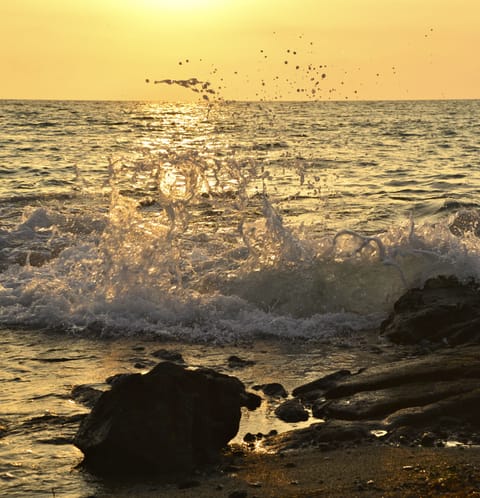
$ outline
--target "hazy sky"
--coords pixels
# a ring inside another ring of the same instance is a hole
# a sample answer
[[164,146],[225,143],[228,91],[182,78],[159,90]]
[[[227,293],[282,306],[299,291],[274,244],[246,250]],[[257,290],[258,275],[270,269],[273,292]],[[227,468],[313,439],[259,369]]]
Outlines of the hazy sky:
[[231,99],[305,99],[309,98],[358,99],[480,98],[480,0],[0,0],[0,98],[188,100],[199,97],[180,86],[152,84],[154,80],[196,78],[211,81],[214,87],[222,86],[221,96]]

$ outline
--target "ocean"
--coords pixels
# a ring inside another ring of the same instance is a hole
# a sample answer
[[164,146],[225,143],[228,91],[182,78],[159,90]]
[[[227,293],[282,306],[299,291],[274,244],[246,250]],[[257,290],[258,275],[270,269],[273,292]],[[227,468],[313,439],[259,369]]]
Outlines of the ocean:
[[[118,372],[147,371],[155,362],[151,353],[160,347],[180,351],[190,366],[209,366],[237,376],[250,388],[254,383],[280,381],[289,389],[337,369],[368,366],[404,354],[376,337],[378,328],[402,293],[439,274],[456,275],[460,280],[480,279],[480,101],[318,102],[228,102],[189,104],[138,102],[0,101],[0,326],[2,391],[0,395],[0,488],[3,496],[80,496],[109,492],[105,483],[75,468],[82,456],[70,443],[73,416],[88,411],[69,397],[72,386],[84,384],[105,388],[105,378]],[[257,414],[245,414],[240,439],[249,427],[287,429],[272,416],[273,406],[267,402]],[[230,370],[226,360],[233,353],[256,363],[238,371]]]

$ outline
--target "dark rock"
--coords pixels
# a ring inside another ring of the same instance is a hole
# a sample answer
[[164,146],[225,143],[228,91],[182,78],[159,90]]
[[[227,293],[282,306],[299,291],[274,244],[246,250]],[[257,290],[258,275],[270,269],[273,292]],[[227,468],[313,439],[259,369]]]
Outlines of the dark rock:
[[337,448],[342,445],[348,446],[352,444],[356,444],[362,441],[371,440],[375,437],[371,433],[372,426],[368,424],[364,423],[340,421],[328,421],[330,422],[313,424],[306,428],[295,430],[280,434],[274,438],[266,440],[266,446],[277,451],[293,449],[308,446],[317,446],[322,449],[329,450]]
[[[72,444],[76,432],[80,423],[87,415],[83,413],[67,416],[48,414],[30,418],[21,422],[18,426],[9,426],[9,435],[24,434],[29,434],[31,439],[32,438],[39,442],[47,444]],[[46,434],[52,437],[43,437]]]
[[155,358],[167,361],[184,364],[185,362],[180,352],[164,349],[159,349],[161,350],[154,351],[152,354]]
[[403,385],[370,391],[362,391],[341,399],[334,399],[323,403],[321,408],[316,406],[314,416],[318,418],[330,418],[346,420],[373,420],[382,419],[392,413],[405,408],[427,405],[457,394],[470,391],[478,386],[478,379],[464,379],[459,383],[458,381],[418,382],[410,382]]
[[464,283],[459,282],[455,277],[447,277],[441,276],[427,281],[422,289],[411,289],[395,303],[393,312],[381,327],[382,333],[393,342],[401,344],[415,344],[427,341],[447,345],[455,345],[480,342],[480,293],[478,285],[474,282]]
[[231,355],[227,360],[229,368],[235,369],[240,368],[242,368],[256,364],[255,363],[255,361],[251,360],[245,360],[235,355]]
[[266,395],[272,397],[281,397],[286,398],[288,395],[288,393],[283,386],[279,383],[267,383],[269,384],[258,385],[251,387],[255,390],[260,390]]
[[82,422],[73,443],[84,452],[84,466],[99,474],[152,473],[171,473],[189,471],[198,466],[217,461],[220,451],[238,432],[242,405],[252,410],[260,405],[260,397],[245,391],[244,385],[236,378],[218,373],[209,369],[188,370],[174,363],[163,362],[146,374],[131,374],[118,379],[109,391],[103,393],[91,412]]
[[315,418],[319,419],[323,419],[326,415],[328,407],[331,403],[331,401],[326,401],[325,399],[321,398],[317,400],[315,400],[311,403],[312,415]]
[[465,235],[469,233],[473,234],[477,237],[480,237],[480,212],[477,210],[469,210],[463,209],[456,214],[455,218],[449,227],[451,232],[455,235],[460,237]]
[[247,443],[251,443],[255,441],[257,439],[255,435],[249,432],[245,434],[243,438],[243,441]]
[[307,411],[299,400],[294,398],[284,402],[275,409],[275,415],[280,419],[286,422],[293,423],[308,420],[309,416]]
[[67,416],[63,416],[51,414],[47,414],[31,418],[22,422],[21,426],[23,430],[36,430],[40,431],[50,429],[60,430],[65,427],[73,425],[77,425],[86,418],[86,414],[78,414]]
[[64,437],[60,436],[60,437],[47,438],[43,439],[38,439],[37,442],[41,444],[58,445],[58,446],[63,445],[71,445],[72,443],[72,438]]
[[297,397],[305,401],[315,399],[324,394],[327,390],[331,389],[340,381],[351,375],[351,371],[343,369],[325,376],[321,378],[296,388],[292,392],[293,396]]
[[480,427],[480,387],[472,391],[449,397],[427,405],[412,407],[397,411],[385,419],[387,426],[393,428],[398,426],[423,427],[435,426],[447,417],[451,421],[456,420],[456,424],[457,428],[467,424],[479,429]]
[[[389,365],[372,368],[339,384],[325,394],[328,403],[325,407],[325,415],[350,419],[381,419],[396,413],[406,413],[412,410],[418,414],[410,414],[410,422],[419,421],[423,412],[425,420],[432,420],[431,409],[439,403],[468,395],[477,389],[480,376],[480,362],[478,347],[468,347],[435,354],[425,358],[399,361]],[[447,405],[443,403],[444,411],[442,415],[456,417],[454,407],[447,409]],[[457,405],[457,413],[466,423],[471,418]]]
[[403,360],[369,369],[356,376],[347,378],[325,393],[325,397],[329,399],[349,396],[362,391],[375,391],[404,385],[424,382],[457,381],[460,386],[464,379],[480,379],[480,366],[479,349],[475,347],[467,347],[460,350],[451,349],[419,359]]
[[73,400],[86,406],[89,408],[92,408],[96,402],[97,402],[103,391],[100,390],[87,385],[81,385],[73,387],[71,391],[71,396]]
[[447,349],[438,349],[429,355],[397,361],[363,370],[354,375],[341,375],[334,381],[323,384],[324,378],[292,391],[311,406],[313,416],[327,420],[322,426],[323,440],[310,432],[305,432],[305,439],[294,439],[297,445],[309,444],[309,438],[318,443],[319,447],[325,444],[330,448],[332,444],[325,437],[335,424],[351,424],[340,426],[362,428],[377,436],[382,434],[382,440],[409,445],[434,446],[447,439],[460,440],[461,430],[465,429],[469,442],[480,436],[480,345],[465,345]]
[[421,441],[421,445],[425,447],[434,447],[436,442],[436,438],[435,435],[429,432],[425,432],[422,436]]
[[118,381],[132,374],[124,373],[120,373],[111,376],[106,379],[105,382],[110,385],[113,385]]

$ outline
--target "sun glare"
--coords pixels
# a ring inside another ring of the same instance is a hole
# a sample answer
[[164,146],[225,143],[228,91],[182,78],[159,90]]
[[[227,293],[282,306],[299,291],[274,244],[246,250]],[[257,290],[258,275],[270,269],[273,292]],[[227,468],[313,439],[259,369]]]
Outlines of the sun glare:
[[159,9],[167,9],[171,11],[185,11],[210,7],[212,7],[221,3],[219,0],[143,0],[145,4],[151,7]]

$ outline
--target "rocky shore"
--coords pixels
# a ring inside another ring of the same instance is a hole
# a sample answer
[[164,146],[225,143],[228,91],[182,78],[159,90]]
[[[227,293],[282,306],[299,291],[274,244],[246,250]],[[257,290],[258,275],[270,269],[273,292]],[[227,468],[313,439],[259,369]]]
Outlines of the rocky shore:
[[[248,496],[412,496],[465,495],[480,494],[480,376],[480,294],[476,284],[445,277],[429,280],[423,288],[410,290],[397,302],[391,315],[382,326],[381,333],[396,344],[413,344],[424,350],[415,357],[356,371],[338,370],[294,389],[290,396],[279,382],[253,387],[264,396],[278,399],[275,415],[286,422],[313,421],[309,427],[278,434],[246,434],[244,446],[221,452],[238,429],[241,405],[255,410],[262,398],[247,391],[238,379],[208,370],[187,370],[179,357],[167,357],[167,362],[161,363],[147,375],[133,374],[119,380],[95,402],[92,412],[83,421],[73,442],[84,452],[87,469],[113,476],[117,472],[165,474],[164,492],[176,496],[202,495],[202,491],[237,498]],[[233,368],[242,368],[244,361],[236,356],[228,359]],[[147,490],[134,487],[129,491],[142,496]],[[119,422],[119,414],[126,417]]]
[[[74,444],[84,453],[84,459],[78,471],[98,476],[100,484],[96,496],[225,496],[231,498],[251,497],[328,496],[480,496],[480,294],[477,284],[439,276],[427,282],[422,288],[410,290],[399,299],[380,332],[395,348],[410,348],[411,354],[400,354],[390,361],[364,367],[335,370],[288,392],[280,381],[251,385],[249,390],[237,377],[206,368],[189,368],[179,352],[169,349],[154,351],[156,362],[148,373],[124,373],[107,378],[110,388],[105,391],[89,385],[76,386],[71,393],[71,399],[92,409],[89,413],[66,417],[47,415],[29,420],[30,426],[16,429],[38,432],[47,426],[54,436],[46,442],[53,445]],[[242,445],[230,443],[239,430],[242,409],[255,410],[262,403],[268,403],[276,417],[288,424],[303,423],[303,427],[279,433],[275,430],[245,434]],[[233,355],[228,358],[229,371],[234,373],[248,367],[250,360]],[[9,427],[0,425],[0,437],[9,433]]]

